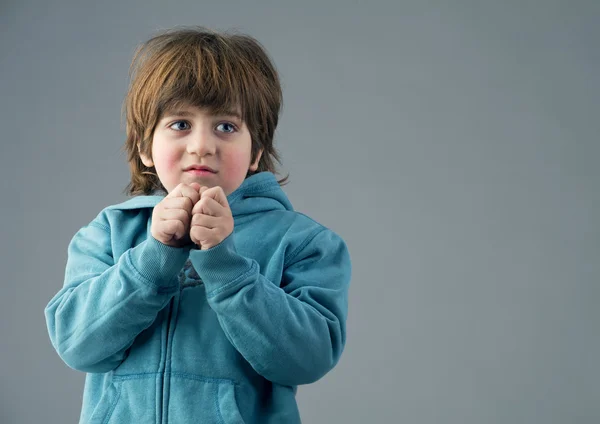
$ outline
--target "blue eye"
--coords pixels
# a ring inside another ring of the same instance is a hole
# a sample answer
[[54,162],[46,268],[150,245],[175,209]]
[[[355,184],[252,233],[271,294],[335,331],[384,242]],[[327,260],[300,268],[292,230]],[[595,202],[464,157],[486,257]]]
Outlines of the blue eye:
[[230,123],[227,122],[223,123],[222,123],[217,126],[217,130],[219,127],[226,126],[230,129],[224,131],[220,130],[219,131],[227,133],[231,133],[235,131],[236,129],[234,125]]
[[[190,128],[183,128],[178,124],[183,124],[189,127],[189,124],[185,121],[176,121],[169,127],[177,131],[183,131]],[[177,125],[179,127],[173,128],[173,127]]]

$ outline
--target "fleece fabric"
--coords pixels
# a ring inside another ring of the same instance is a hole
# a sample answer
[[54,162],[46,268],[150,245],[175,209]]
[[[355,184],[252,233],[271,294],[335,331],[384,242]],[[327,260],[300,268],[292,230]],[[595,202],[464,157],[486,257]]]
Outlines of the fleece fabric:
[[239,188],[227,197],[234,219],[234,232],[219,244],[205,251],[191,246],[176,248],[164,245],[152,237],[150,232],[153,208],[164,196],[139,196],[104,209],[87,225],[77,231],[69,244],[64,284],[44,309],[52,346],[68,366],[86,373],[80,423],[218,423],[222,424],[239,423],[301,423],[296,400],[297,386],[318,381],[337,364],[345,346],[351,264],[347,246],[340,236],[307,216],[295,211],[271,172],[262,172],[248,177]]

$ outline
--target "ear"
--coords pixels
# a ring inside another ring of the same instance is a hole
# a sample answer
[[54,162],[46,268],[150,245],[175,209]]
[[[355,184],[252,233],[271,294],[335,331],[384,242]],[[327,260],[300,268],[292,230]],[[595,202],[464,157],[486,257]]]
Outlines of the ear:
[[150,168],[150,167],[154,166],[154,163],[150,157],[141,152],[139,143],[137,146],[138,148],[138,152],[142,162],[145,166]]
[[254,172],[258,169],[258,165],[261,158],[262,157],[263,149],[261,149],[258,153],[256,158],[254,162],[250,164],[249,170],[253,172]]

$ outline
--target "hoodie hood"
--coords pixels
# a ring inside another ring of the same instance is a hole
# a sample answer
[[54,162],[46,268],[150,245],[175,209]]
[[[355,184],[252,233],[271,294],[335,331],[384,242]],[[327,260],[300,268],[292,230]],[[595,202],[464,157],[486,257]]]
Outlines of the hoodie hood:
[[[245,179],[243,183],[233,192],[226,196],[234,218],[260,212],[266,212],[276,210],[284,210],[293,211],[293,207],[288,198],[281,188],[274,174],[270,172],[264,171],[253,175]],[[124,202],[109,207],[106,209],[117,209],[124,210],[131,209],[152,208],[166,197],[164,195],[140,195],[132,198]]]

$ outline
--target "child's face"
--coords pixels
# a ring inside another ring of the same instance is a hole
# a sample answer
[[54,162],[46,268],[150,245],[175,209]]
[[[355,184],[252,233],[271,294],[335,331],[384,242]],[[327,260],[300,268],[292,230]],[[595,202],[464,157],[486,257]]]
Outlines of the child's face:
[[[205,110],[192,106],[188,106],[166,113],[159,121],[154,132],[152,144],[152,158],[140,154],[143,164],[149,167],[153,165],[163,186],[170,192],[180,183],[190,184],[196,182],[203,186],[213,187],[220,186],[228,196],[242,184],[248,171],[256,171],[261,154],[251,164],[251,136],[245,123],[238,117],[230,115],[211,115]],[[207,166],[216,172],[212,173],[186,170],[191,166]]]

